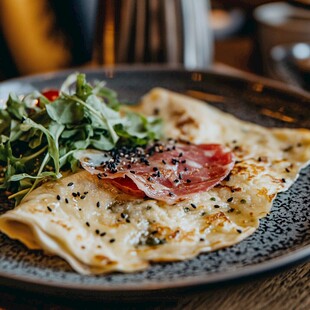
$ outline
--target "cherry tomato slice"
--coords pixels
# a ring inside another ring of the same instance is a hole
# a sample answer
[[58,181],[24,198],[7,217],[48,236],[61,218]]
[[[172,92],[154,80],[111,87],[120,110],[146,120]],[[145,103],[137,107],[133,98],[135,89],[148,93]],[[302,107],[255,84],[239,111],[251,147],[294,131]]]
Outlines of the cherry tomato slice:
[[59,96],[59,90],[55,89],[49,89],[47,90],[42,92],[42,95],[46,97],[49,101],[55,101]]
[[120,189],[124,192],[133,196],[142,198],[145,197],[145,193],[137,187],[137,186],[131,179],[126,176],[125,178],[117,178],[111,179],[108,181],[116,187]]

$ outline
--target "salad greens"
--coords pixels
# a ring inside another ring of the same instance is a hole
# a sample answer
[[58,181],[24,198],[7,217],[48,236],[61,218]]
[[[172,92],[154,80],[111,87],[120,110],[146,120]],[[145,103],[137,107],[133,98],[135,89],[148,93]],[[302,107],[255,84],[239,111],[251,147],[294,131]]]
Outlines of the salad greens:
[[88,84],[84,74],[71,74],[60,88],[59,97],[52,101],[37,91],[20,98],[14,94],[10,94],[6,104],[6,108],[0,109],[0,190],[10,192],[9,198],[15,198],[16,204],[28,193],[44,181],[51,178],[56,179],[61,177],[63,171],[75,171],[78,167],[78,162],[73,155],[75,151],[90,148],[107,151],[124,145],[137,146],[146,145],[152,141],[159,138],[161,130],[161,121],[157,118],[144,116],[130,111],[121,105],[114,91],[106,87],[103,82],[97,82],[93,85]]

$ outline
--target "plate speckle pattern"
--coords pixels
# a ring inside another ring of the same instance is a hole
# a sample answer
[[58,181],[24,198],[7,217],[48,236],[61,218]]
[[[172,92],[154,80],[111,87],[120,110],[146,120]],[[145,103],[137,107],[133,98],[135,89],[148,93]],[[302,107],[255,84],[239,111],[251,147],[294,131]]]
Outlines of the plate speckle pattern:
[[[154,285],[158,288],[172,287],[198,283],[207,284],[212,274],[212,281],[216,283],[216,275],[221,275],[221,280],[225,279],[225,274],[235,273],[235,278],[238,278],[238,273],[246,267],[254,267],[277,258],[285,256],[299,250],[304,250],[304,260],[310,256],[310,167],[302,170],[297,182],[286,192],[279,194],[274,202],[272,211],[265,219],[261,220],[259,229],[251,236],[235,246],[211,253],[202,254],[194,259],[182,262],[155,264],[149,269],[143,272],[128,274],[117,273],[98,276],[83,276],[76,273],[61,259],[57,257],[44,255],[41,251],[30,251],[19,242],[11,240],[4,235],[0,233],[0,277],[14,277],[25,281],[38,282],[55,286],[63,285],[83,289],[91,287],[100,291],[118,290],[122,288],[145,289]],[[185,93],[191,90],[202,93],[210,93],[227,98],[219,103],[213,103],[220,108],[236,115],[241,118],[253,121],[267,126],[310,127],[310,99],[300,94],[270,87],[266,84],[259,93],[255,92],[253,84],[258,82],[245,80],[235,77],[224,76],[211,72],[199,73],[202,77],[199,83],[193,79],[193,73],[182,71],[170,71],[146,70],[136,71],[120,70],[113,73],[113,78],[103,70],[89,71],[88,76],[92,79],[108,79],[108,86],[115,88],[120,92],[121,97],[130,101],[134,101],[154,86],[162,86]],[[23,89],[54,87],[59,85],[67,73],[60,73],[53,76],[28,78],[19,81],[23,85]],[[270,109],[288,114],[299,122],[285,124],[280,120],[266,117],[258,112],[267,106]],[[4,83],[0,86],[0,97],[4,98],[9,90],[18,91],[18,81]],[[5,211],[4,203],[0,204],[0,214]],[[248,275],[252,275],[250,268]],[[274,268],[278,267],[276,262]]]

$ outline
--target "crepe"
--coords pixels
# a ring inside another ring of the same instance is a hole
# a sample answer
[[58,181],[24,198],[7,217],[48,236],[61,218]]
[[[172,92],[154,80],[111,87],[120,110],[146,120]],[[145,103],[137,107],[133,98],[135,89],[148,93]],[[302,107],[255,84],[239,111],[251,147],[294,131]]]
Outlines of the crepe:
[[203,252],[211,251],[236,244],[250,235],[258,228],[260,219],[269,213],[274,199],[279,192],[287,190],[298,176],[298,171],[309,163],[310,155],[310,131],[305,129],[266,128],[240,120],[200,101],[162,89],[154,89],[142,99],[141,104],[134,108],[145,115],[157,115],[163,119],[165,136],[197,143],[220,143],[233,150],[236,162],[229,176],[211,190],[193,194],[189,198],[170,206],[162,201],[146,198],[136,198],[124,192],[84,170],[56,181],[44,184],[26,196],[19,206],[0,217],[0,230],[13,239],[18,239],[32,249],[42,249],[48,253],[57,255],[63,258],[78,272],[84,274],[94,274],[114,271],[131,272],[145,269],[153,262],[175,261],[189,259]]

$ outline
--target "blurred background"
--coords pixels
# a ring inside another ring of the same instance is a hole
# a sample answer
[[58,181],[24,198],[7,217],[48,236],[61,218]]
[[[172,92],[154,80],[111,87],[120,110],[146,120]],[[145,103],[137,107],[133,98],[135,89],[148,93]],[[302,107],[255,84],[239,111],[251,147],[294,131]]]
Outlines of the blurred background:
[[223,64],[233,68],[266,76],[310,90],[310,0],[285,1],[281,2],[256,0],[128,0],[0,0],[0,80],[26,75],[75,67],[125,63],[163,63],[184,66],[189,69],[198,68],[204,69],[219,64]]

